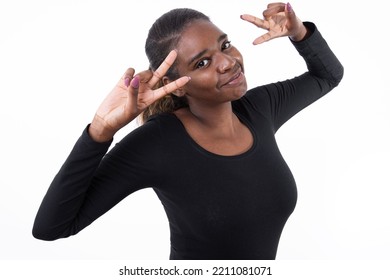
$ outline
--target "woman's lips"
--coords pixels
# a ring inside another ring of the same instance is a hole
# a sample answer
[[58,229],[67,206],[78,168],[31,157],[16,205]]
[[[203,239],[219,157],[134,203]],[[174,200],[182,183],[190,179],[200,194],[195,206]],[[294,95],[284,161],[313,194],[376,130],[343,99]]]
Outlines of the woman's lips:
[[242,71],[241,72],[241,68],[240,71],[228,80],[229,81],[222,85],[224,86],[231,85],[235,85],[239,84],[243,81],[244,77],[244,75]]
[[240,71],[236,77],[227,84],[236,84],[241,82],[243,78],[244,77],[243,72]]

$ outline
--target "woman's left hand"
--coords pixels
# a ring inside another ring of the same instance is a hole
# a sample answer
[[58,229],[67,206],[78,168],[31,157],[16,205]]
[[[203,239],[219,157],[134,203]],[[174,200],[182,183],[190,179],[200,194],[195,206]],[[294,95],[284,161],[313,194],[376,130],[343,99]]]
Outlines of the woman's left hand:
[[272,3],[267,5],[267,9],[263,13],[264,19],[258,18],[252,15],[245,14],[241,16],[242,19],[251,23],[262,29],[268,30],[268,32],[257,38],[254,40],[253,44],[257,45],[275,38],[286,36],[288,36],[294,41],[299,41],[305,38],[308,31],[299,18],[295,14],[290,4],[278,3]]

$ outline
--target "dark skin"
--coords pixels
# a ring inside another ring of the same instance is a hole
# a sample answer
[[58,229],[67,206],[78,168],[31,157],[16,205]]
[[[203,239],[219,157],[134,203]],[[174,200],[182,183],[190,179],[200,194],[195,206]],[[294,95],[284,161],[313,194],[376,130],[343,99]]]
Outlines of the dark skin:
[[[166,95],[172,93],[179,96],[186,96],[190,107],[179,109],[174,113],[183,124],[189,134],[200,146],[213,153],[227,156],[240,154],[248,150],[253,145],[253,137],[250,131],[237,117],[233,112],[231,102],[238,99],[244,95],[247,89],[242,58],[241,54],[229,42],[225,34],[209,21],[195,21],[185,29],[175,51],[171,52],[161,66],[154,72],[147,70],[134,75],[134,69],[128,69],[116,86],[99,107],[89,129],[89,134],[95,141],[102,142],[111,140],[116,132],[139,115],[149,105]],[[256,39],[253,43],[259,44],[275,38],[288,36],[295,41],[303,40],[309,34],[306,28],[297,17],[289,4],[279,3],[271,3],[263,13],[264,19],[249,15],[241,15],[242,19],[251,23],[260,28],[268,31]],[[164,75],[176,60],[177,69],[181,78],[171,81]],[[159,89],[152,89],[161,78],[166,86]]]
[[213,24],[207,21],[201,20],[192,23],[182,34],[180,42],[176,48],[178,52],[177,67],[179,74],[191,77],[191,82],[174,94],[185,95],[188,101],[189,107],[174,112],[183,124],[190,136],[203,148],[213,153],[221,155],[236,155],[244,152],[252,146],[253,137],[250,131],[237,117],[232,110],[231,101],[241,98],[247,90],[247,84],[243,71],[243,59],[239,51],[231,45],[226,35]]

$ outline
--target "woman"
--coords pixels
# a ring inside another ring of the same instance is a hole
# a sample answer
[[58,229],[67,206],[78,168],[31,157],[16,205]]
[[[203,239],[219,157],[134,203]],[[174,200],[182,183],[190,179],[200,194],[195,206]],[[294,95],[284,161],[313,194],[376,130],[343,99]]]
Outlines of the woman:
[[[163,204],[169,220],[171,235],[171,259],[275,259],[281,231],[296,204],[296,186],[293,178],[277,147],[274,134],[293,115],[337,86],[343,75],[343,68],[326,43],[313,23],[302,23],[296,16],[290,4],[273,3],[263,12],[264,20],[244,14],[242,19],[269,31],[254,41],[255,45],[279,37],[287,36],[307,63],[308,71],[296,78],[247,90],[242,55],[230,42],[226,34],[219,29],[204,14],[188,9],[175,9],[161,16],[151,28],[146,43],[146,52],[150,62],[150,69],[136,74],[132,68],[128,70],[98,109],[93,121],[85,130],[52,183],[38,211],[32,234],[37,238],[51,240],[76,234],[128,195],[142,188],[152,187]],[[115,133],[142,113],[145,123],[128,135],[107,153]]]

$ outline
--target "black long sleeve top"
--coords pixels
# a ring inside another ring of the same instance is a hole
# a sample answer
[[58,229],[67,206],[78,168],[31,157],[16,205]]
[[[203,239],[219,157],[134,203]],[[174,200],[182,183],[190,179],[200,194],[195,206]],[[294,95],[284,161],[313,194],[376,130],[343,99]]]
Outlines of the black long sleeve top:
[[76,234],[131,193],[144,188],[153,188],[163,205],[169,221],[171,236],[171,259],[275,259],[281,231],[296,204],[297,191],[294,179],[277,146],[274,134],[285,122],[298,112],[327,93],[339,83],[343,75],[343,68],[313,23],[304,23],[312,32],[311,36],[302,42],[291,42],[306,62],[309,71],[292,79],[257,87],[250,90],[239,100],[233,102],[233,111],[250,130],[254,140],[252,147],[247,151],[237,156],[223,156],[214,154],[200,147],[187,133],[183,125],[174,114],[162,114],[152,117],[148,122],[132,131],[108,152],[111,142],[97,143],[90,138],[86,128],[76,143],[73,149],[51,184],[38,211],[33,228],[33,235],[39,239],[52,240]]

